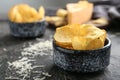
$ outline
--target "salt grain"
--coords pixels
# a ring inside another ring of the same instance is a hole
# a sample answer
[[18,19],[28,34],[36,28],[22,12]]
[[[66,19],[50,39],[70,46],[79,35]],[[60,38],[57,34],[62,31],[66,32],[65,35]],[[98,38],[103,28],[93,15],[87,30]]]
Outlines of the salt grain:
[[38,78],[35,77],[34,80],[45,80],[46,77]]
[[3,51],[7,51],[7,49],[5,48],[3,48]]
[[47,40],[48,41],[41,42],[31,45],[28,47],[23,49],[22,53],[21,51],[22,56],[33,56],[42,55],[40,56],[47,55],[51,55],[51,52],[50,54],[46,53],[45,52],[45,51],[52,50],[52,42]]
[[51,75],[46,72],[42,72],[43,75],[49,77],[51,77]]
[[[43,68],[46,66],[44,65],[34,65],[30,62],[35,62],[35,56],[41,55],[40,56],[48,55],[52,55],[52,41],[50,40],[45,41],[41,39],[37,39],[38,42],[39,40],[39,42],[32,45],[32,43],[30,42],[28,47],[22,49],[21,54],[22,55],[18,58],[21,58],[17,60],[12,62],[8,62],[8,68],[10,71],[14,70],[12,71],[17,71],[15,72],[21,76],[23,76],[22,80],[26,80],[24,79],[30,74],[32,70],[39,67],[39,68]],[[51,77],[51,75],[46,72],[44,72],[40,71],[43,76],[42,78],[34,77],[34,80],[43,80],[47,77]],[[45,51],[49,51],[51,53],[49,53]],[[23,45],[24,47],[26,46],[24,45]],[[2,49],[5,50],[7,49]],[[32,55],[32,59],[31,57]]]
[[[29,73],[29,70],[30,72],[33,68],[32,69],[32,64],[30,63],[31,59],[30,61],[27,57],[23,57],[22,59],[14,61],[15,62],[8,62],[9,68],[16,70],[16,73],[20,74],[21,76],[25,76],[24,75]],[[32,61],[33,61],[33,60],[32,59]]]

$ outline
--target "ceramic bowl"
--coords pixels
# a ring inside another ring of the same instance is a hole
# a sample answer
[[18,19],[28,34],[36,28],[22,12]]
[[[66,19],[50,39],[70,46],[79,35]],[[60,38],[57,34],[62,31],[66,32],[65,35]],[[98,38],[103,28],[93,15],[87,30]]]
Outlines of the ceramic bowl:
[[22,38],[29,37],[37,37],[43,35],[45,32],[47,24],[47,23],[44,19],[37,22],[27,23],[18,23],[10,21],[9,20],[10,31],[13,36],[18,37],[24,37]]
[[110,61],[111,44],[111,40],[108,38],[106,38],[104,47],[99,49],[93,50],[76,50],[66,49],[59,46],[55,44],[55,41],[53,41],[53,50],[54,48],[53,55],[53,60],[55,65],[65,70],[75,72],[81,72],[85,73],[90,72],[95,72],[101,70],[103,70],[109,65]]

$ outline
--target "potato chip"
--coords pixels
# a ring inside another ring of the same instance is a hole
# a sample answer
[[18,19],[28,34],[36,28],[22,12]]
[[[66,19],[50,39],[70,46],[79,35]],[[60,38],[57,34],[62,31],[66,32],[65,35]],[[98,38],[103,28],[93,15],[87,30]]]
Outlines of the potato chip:
[[22,16],[26,16],[25,17],[29,15],[28,13],[30,8],[30,6],[26,4],[19,4],[17,5],[16,6],[18,11]]
[[22,23],[27,22],[35,22],[43,18],[44,17],[45,11],[43,7],[40,7],[39,12],[37,10],[30,6],[26,4],[19,4],[17,5],[16,5],[10,9],[8,16],[11,21]]
[[15,20],[16,22],[21,23],[22,21],[22,16],[17,12],[16,11]]
[[63,9],[58,9],[56,13],[56,15],[60,17],[64,17],[67,16],[67,10]]
[[72,32],[70,33],[72,33],[76,36],[82,35],[81,34],[81,25],[79,24],[71,24],[67,26],[70,27],[70,28]]
[[[87,41],[86,44],[87,42],[86,46],[86,50],[97,49],[98,48],[102,48],[104,45],[105,40],[106,36],[106,31],[104,30],[102,30],[90,24],[85,25],[85,24],[81,26],[81,37],[82,35],[85,39],[86,38]],[[80,41],[82,42],[84,41]],[[83,43],[83,44],[84,44],[85,43]]]
[[102,48],[104,46],[103,42],[100,38],[99,36],[98,38],[94,39],[93,39],[89,42],[90,43],[86,45],[86,50],[92,50]]
[[106,31],[104,30],[102,30],[98,28],[93,25],[89,24],[81,24],[83,25],[77,24],[69,24],[71,25],[64,26],[56,29],[56,34],[55,32],[54,38],[56,42],[56,44],[62,47],[76,50],[92,50],[102,48],[104,45],[106,37]]
[[100,36],[100,35],[102,31],[103,30],[101,30],[93,25],[91,24],[83,24],[83,26],[82,24],[80,28],[81,32],[80,30],[80,36],[88,36],[89,38],[89,36],[93,37],[97,37]]
[[45,14],[45,10],[43,6],[40,6],[38,13],[39,13],[39,19],[40,19],[44,18]]
[[[57,27],[56,32],[54,36],[55,41],[59,44],[64,47],[69,46],[71,47],[72,43],[71,45],[72,42],[71,39],[74,35],[75,34],[71,33],[71,29],[69,27],[65,26],[63,27],[58,28]],[[62,44],[64,45],[61,45]]]
[[64,27],[66,26],[58,28],[57,27],[56,32],[54,36],[54,39],[59,42],[64,42],[71,43],[71,38],[74,36],[72,32],[71,34],[71,29],[68,27]]
[[9,19],[11,19],[11,21],[15,21],[15,15],[17,11],[16,7],[12,7],[9,12],[8,15]]
[[84,1],[80,1],[79,0],[78,5],[82,7],[87,7],[89,4],[90,3],[86,0],[82,0]]
[[92,23],[96,24],[100,24],[105,25],[103,24],[108,24],[108,20],[106,18],[102,17],[103,18],[99,18],[95,20],[91,20]]
[[46,16],[45,18],[47,22],[48,22],[55,25],[56,26],[61,26],[66,24],[66,23],[63,17],[54,16],[50,17],[51,16]]
[[69,49],[73,49],[72,44],[68,42],[69,43],[65,42],[61,42],[55,41],[55,43],[61,47]]
[[75,36],[74,38],[73,36],[72,43],[73,49],[78,50],[85,50],[86,48],[87,43],[87,39],[83,37]]

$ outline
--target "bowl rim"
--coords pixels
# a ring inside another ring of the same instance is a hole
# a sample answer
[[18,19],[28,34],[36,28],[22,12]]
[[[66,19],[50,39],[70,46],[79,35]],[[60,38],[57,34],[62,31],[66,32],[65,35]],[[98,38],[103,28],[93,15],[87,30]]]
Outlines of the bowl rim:
[[[57,45],[55,44],[55,40],[53,40],[53,48],[57,49],[57,50],[60,50],[61,52],[67,52],[67,51],[70,51],[68,53],[72,53],[73,51],[76,51],[77,52],[78,51],[78,52],[81,51],[81,52],[98,51],[106,48],[111,46],[111,41],[110,38],[106,37],[106,39],[108,42],[105,46],[101,48],[98,48],[98,49],[93,49],[93,50],[72,50],[72,49],[67,49],[67,48],[64,48]],[[70,52],[71,51],[71,52]]]
[[37,23],[41,22],[46,21],[45,18],[41,18],[43,19],[33,22],[21,22],[23,23],[11,21],[10,18],[8,21],[12,23],[21,24],[30,24]]

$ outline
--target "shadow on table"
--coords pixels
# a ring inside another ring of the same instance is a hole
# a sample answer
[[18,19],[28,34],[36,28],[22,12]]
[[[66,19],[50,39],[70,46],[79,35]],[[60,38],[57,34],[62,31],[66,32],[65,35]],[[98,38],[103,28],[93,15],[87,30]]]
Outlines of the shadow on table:
[[[24,43],[25,42],[33,41],[37,38],[30,37],[32,38],[22,38],[14,37],[11,35],[6,35],[1,37],[0,38],[0,42],[1,40],[0,45],[1,46],[7,46],[8,47],[13,45],[13,46]],[[40,36],[39,38],[43,37],[44,36]]]
[[59,68],[55,66],[51,69],[50,74],[53,76],[45,80],[113,80],[111,78],[111,74],[109,70],[107,69],[105,69],[105,70],[92,73],[79,73],[64,71],[64,70]]

